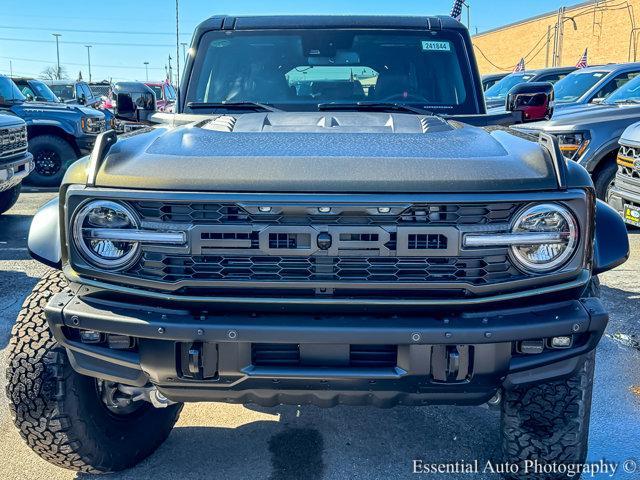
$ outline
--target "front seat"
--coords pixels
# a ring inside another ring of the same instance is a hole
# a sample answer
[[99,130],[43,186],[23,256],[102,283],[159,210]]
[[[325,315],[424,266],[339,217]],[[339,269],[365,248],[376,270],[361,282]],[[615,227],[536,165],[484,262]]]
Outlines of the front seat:
[[381,100],[394,97],[401,98],[409,95],[413,93],[413,89],[410,80],[406,74],[393,72],[384,72],[379,75],[375,88],[375,95],[376,99]]

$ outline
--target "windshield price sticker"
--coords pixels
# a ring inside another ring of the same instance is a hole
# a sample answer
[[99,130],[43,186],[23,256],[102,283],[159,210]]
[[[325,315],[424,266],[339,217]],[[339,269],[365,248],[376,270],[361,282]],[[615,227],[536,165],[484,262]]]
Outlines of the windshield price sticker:
[[430,41],[422,40],[422,47],[423,51],[432,51],[451,52],[451,42],[447,41]]

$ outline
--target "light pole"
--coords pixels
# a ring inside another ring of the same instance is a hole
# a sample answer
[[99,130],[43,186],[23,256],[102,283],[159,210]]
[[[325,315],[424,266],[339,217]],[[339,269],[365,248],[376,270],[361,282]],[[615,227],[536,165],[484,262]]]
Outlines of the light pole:
[[462,4],[466,7],[467,11],[467,26],[469,31],[471,30],[470,25],[470,10],[471,6],[465,2],[465,3]]
[[90,49],[91,48],[93,47],[90,45],[85,45],[86,49],[87,47],[88,63],[89,82],[90,84],[92,80],[91,68],[91,64]]
[[150,62],[147,61],[143,62],[145,66],[146,78],[147,83],[149,81],[148,68],[149,63]]
[[59,45],[59,38],[62,34],[56,33],[51,34],[55,37],[56,41],[57,61],[57,65],[56,76],[59,81],[61,78],[60,62]]

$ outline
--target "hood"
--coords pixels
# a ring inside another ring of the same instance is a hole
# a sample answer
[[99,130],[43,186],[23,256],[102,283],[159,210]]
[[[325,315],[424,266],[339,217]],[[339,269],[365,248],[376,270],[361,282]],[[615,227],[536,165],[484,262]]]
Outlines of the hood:
[[506,96],[504,97],[485,97],[486,107],[489,109],[498,108],[502,108],[500,109],[505,110],[506,106]]
[[613,125],[617,122],[628,122],[634,119],[640,118],[640,105],[625,104],[615,105],[599,104],[601,105],[592,105],[591,104],[566,108],[554,114],[551,120],[547,121],[528,123],[516,128],[523,130],[567,131],[587,129],[602,123]]
[[483,192],[548,190],[558,188],[550,155],[537,144],[498,129],[492,132],[431,116],[400,114],[346,112],[336,113],[284,113],[254,113],[234,116],[223,116],[182,127],[159,127],[118,140],[108,153],[97,174],[96,185],[105,187],[168,190],[278,192]]
[[5,114],[0,109],[0,129],[3,128],[23,125],[26,123],[22,119],[12,114]]
[[13,105],[11,109],[17,114],[21,116],[51,115],[72,115],[76,116],[79,114],[89,117],[96,117],[101,118],[105,117],[102,113],[94,109],[73,105],[68,105],[63,103],[43,102],[23,102],[18,104]]
[[623,133],[619,142],[625,145],[637,147],[640,147],[640,121],[639,123],[635,123],[627,128]]

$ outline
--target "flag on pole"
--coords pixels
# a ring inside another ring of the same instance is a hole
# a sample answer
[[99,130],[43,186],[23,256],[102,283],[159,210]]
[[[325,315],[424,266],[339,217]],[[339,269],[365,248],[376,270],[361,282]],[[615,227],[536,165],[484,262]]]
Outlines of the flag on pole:
[[576,68],[579,69],[586,68],[588,65],[588,48],[587,48],[577,64],[576,63]]
[[454,4],[452,8],[450,16],[457,20],[457,21],[461,21],[462,17],[462,13],[463,5],[465,4],[465,0],[455,0]]
[[513,71],[514,73],[519,72],[524,72],[526,67],[525,66],[525,60],[526,59],[522,58],[521,59],[516,66]]

